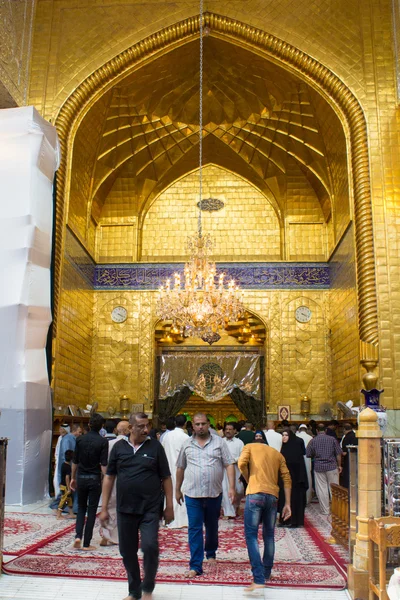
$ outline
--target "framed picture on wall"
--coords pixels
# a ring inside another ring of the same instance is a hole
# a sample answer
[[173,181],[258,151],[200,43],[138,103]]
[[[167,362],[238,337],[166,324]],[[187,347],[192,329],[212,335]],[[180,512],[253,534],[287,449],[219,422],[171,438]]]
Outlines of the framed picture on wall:
[[291,406],[289,405],[280,405],[282,406],[278,406],[278,419],[279,421],[286,420],[290,421],[291,415]]

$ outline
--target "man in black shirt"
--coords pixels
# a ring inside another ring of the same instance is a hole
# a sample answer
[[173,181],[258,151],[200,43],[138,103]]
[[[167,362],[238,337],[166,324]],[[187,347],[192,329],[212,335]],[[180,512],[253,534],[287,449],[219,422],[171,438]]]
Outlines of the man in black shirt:
[[[160,514],[161,486],[163,484],[166,500],[164,515],[166,523],[173,521],[172,485],[168,462],[162,445],[156,440],[149,437],[149,422],[146,413],[137,413],[130,416],[130,435],[128,440],[123,439],[115,443],[110,454],[107,471],[103,484],[102,509],[100,516],[102,526],[106,528],[109,517],[107,507],[116,476],[117,478],[117,519],[120,551],[128,577],[129,594],[125,600],[151,600],[158,566],[158,533]],[[140,571],[137,554],[139,529],[141,536],[141,548],[143,553],[144,579],[141,583]]]
[[349,488],[350,467],[349,462],[349,453],[348,446],[353,445],[358,445],[358,439],[350,423],[344,423],[344,432],[345,434],[341,442],[342,452],[343,452],[342,459],[342,465],[343,469],[340,478],[340,484],[344,487]]
[[[76,525],[76,532],[74,548],[80,549],[84,529],[83,550],[95,550],[90,544],[92,538],[94,525],[101,492],[101,472],[105,473],[108,456],[108,441],[99,434],[105,419],[99,414],[95,414],[89,419],[90,431],[85,435],[78,438],[73,459],[72,476],[70,487],[74,492],[77,488],[78,500],[78,511]],[[86,511],[87,515],[86,525],[84,528]]]

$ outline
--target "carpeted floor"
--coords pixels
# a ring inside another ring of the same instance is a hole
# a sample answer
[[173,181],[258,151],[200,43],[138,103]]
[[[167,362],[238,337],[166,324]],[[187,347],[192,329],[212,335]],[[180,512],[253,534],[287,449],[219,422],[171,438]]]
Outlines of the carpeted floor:
[[76,523],[72,520],[57,520],[53,514],[13,513],[6,513],[4,527],[3,554],[8,555],[20,556],[22,554],[33,551],[37,548],[74,529]]
[[[315,526],[316,522],[322,523],[318,508],[314,506],[308,509],[307,527],[295,529],[277,528],[275,564],[270,585],[309,588],[342,589],[346,586],[345,571],[345,555],[340,548],[329,546],[324,540],[324,528],[329,528],[328,523],[321,528]],[[57,531],[46,537],[44,529],[35,545],[20,541],[20,547],[25,548],[19,556],[5,565],[4,571],[9,574],[24,574],[125,580],[126,576],[117,547],[99,547],[96,551],[89,553],[74,550],[72,546],[74,535],[72,523],[66,522],[63,530]],[[220,520],[220,542],[216,565],[205,564],[203,576],[196,578],[195,583],[241,585],[249,583],[252,579],[243,532],[243,519],[232,521]],[[162,528],[160,532],[160,564],[157,581],[169,583],[182,583],[187,581],[188,559],[187,531]],[[100,539],[97,524],[92,542],[98,546]],[[17,544],[15,539],[12,552],[16,555]],[[55,521],[54,517],[47,516],[49,522]],[[29,525],[31,515],[26,521]],[[6,534],[6,549],[8,539]]]

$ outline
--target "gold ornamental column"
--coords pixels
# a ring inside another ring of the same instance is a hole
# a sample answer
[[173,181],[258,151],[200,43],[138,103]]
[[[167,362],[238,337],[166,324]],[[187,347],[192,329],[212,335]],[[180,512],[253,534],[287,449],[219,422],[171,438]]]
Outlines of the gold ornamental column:
[[348,582],[349,590],[353,598],[368,600],[368,518],[381,516],[381,442],[382,434],[379,426],[376,412],[368,408],[361,412],[359,419],[359,428],[357,433],[358,441],[358,512],[357,516],[358,530],[353,555],[353,564],[348,567]]

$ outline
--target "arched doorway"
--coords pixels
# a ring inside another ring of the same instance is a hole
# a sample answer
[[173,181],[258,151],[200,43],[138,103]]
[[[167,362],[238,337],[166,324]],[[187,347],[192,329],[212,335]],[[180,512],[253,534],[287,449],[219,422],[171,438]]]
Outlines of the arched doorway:
[[160,321],[155,328],[156,350],[156,388],[154,411],[162,420],[180,413],[186,413],[191,417],[197,412],[203,412],[208,415],[213,424],[222,424],[227,420],[251,419],[260,424],[265,417],[265,349],[267,345],[267,334],[265,326],[256,315],[247,311],[241,320],[227,325],[219,340],[211,345],[197,338],[184,337],[169,321]]
[[[354,199],[357,253],[360,337],[363,342],[376,345],[378,337],[376,311],[375,276],[370,189],[366,124],[360,105],[350,91],[331,71],[292,46],[266,33],[231,19],[206,12],[204,20],[210,35],[247,45],[254,52],[294,72],[314,87],[326,101],[334,106],[350,135],[349,155],[354,174]],[[63,158],[58,175],[58,184],[56,258],[56,290],[60,287],[61,269],[65,219],[65,205],[69,200],[70,169],[72,162],[72,146],[78,128],[87,112],[99,98],[132,69],[136,70],[146,60],[153,60],[155,56],[190,40],[196,35],[199,29],[199,20],[195,18],[173,26],[158,34],[151,36],[147,41],[127,50],[94,73],[80,85],[63,106],[57,118],[56,124],[59,132]],[[56,293],[55,304],[59,300]]]
[[[213,169],[233,174],[261,194],[267,207],[273,210],[280,228],[271,247],[246,240],[246,231],[257,232],[260,218],[248,208],[256,198],[243,196],[243,211],[231,216],[232,236],[242,238],[225,252],[219,229],[213,230],[221,243],[218,260],[234,261],[249,264],[257,261],[326,262],[333,257],[342,239],[348,243],[350,262],[355,257],[356,267],[346,285],[349,317],[342,324],[340,311],[321,317],[326,341],[326,353],[332,352],[328,336],[342,348],[341,332],[351,332],[351,379],[343,387],[343,375],[349,378],[348,357],[333,349],[337,386],[334,399],[346,400],[358,390],[359,346],[376,357],[377,329],[369,180],[365,120],[356,98],[332,72],[288,44],[235,21],[207,14],[205,18],[210,34],[206,40],[206,57],[210,65],[204,133],[205,162]],[[75,336],[71,336],[68,319],[74,303],[68,296],[70,281],[65,275],[63,252],[74,237],[90,256],[90,269],[100,264],[115,266],[154,260],[159,274],[165,261],[173,263],[185,259],[176,242],[176,228],[185,233],[191,229],[191,219],[184,210],[181,215],[149,213],[156,207],[169,206],[166,197],[171,189],[184,184],[197,165],[196,89],[187,83],[196,78],[198,19],[190,19],[148,39],[146,43],[130,48],[89,77],[62,107],[57,121],[64,152],[58,180],[55,307],[55,393],[63,398],[74,376],[65,355],[74,357]],[[83,295],[88,333],[84,344],[95,331],[92,354],[75,378],[85,394],[100,398],[101,407],[131,386],[130,397],[150,403],[154,396],[154,303],[156,286],[129,281],[123,268],[116,285],[96,286],[94,300]],[[281,283],[278,275],[271,284],[279,288],[281,298],[269,297],[262,281],[252,276],[252,283],[246,287],[247,305],[274,324],[274,346],[268,366],[275,371],[267,380],[276,405],[283,402],[290,391],[292,373],[286,373],[283,384],[282,340],[287,334],[281,318],[293,289],[288,277]],[[115,302],[126,303],[132,319],[115,331],[106,310],[105,296],[113,289]],[[290,337],[308,353],[300,325],[288,314],[288,327],[300,330]],[[328,360],[324,381],[315,392],[317,407],[330,384]],[[233,50],[237,60],[233,91],[226,74]],[[122,341],[130,376],[123,377],[119,347]],[[150,101],[145,82],[151,79],[160,91]],[[96,385],[98,368],[105,372],[106,385]],[[287,353],[290,366],[297,360],[288,342]],[[227,101],[221,105],[217,81],[223,88]],[[242,84],[237,70],[252,81],[252,86]],[[323,308],[329,301],[321,293],[317,304]],[[102,122],[94,140],[92,122]],[[111,338],[114,346],[110,357],[106,344]],[[161,67],[168,77],[156,79]],[[346,262],[338,252],[339,267]],[[354,205],[355,229],[350,218]],[[122,329],[129,331],[128,339],[121,335]],[[337,277],[338,295],[343,289]],[[183,62],[187,68],[173,68]],[[186,103],[175,101],[184,95]],[[331,302],[339,308],[341,300]],[[103,329],[98,334],[98,319]],[[68,219],[68,237],[64,227]]]

